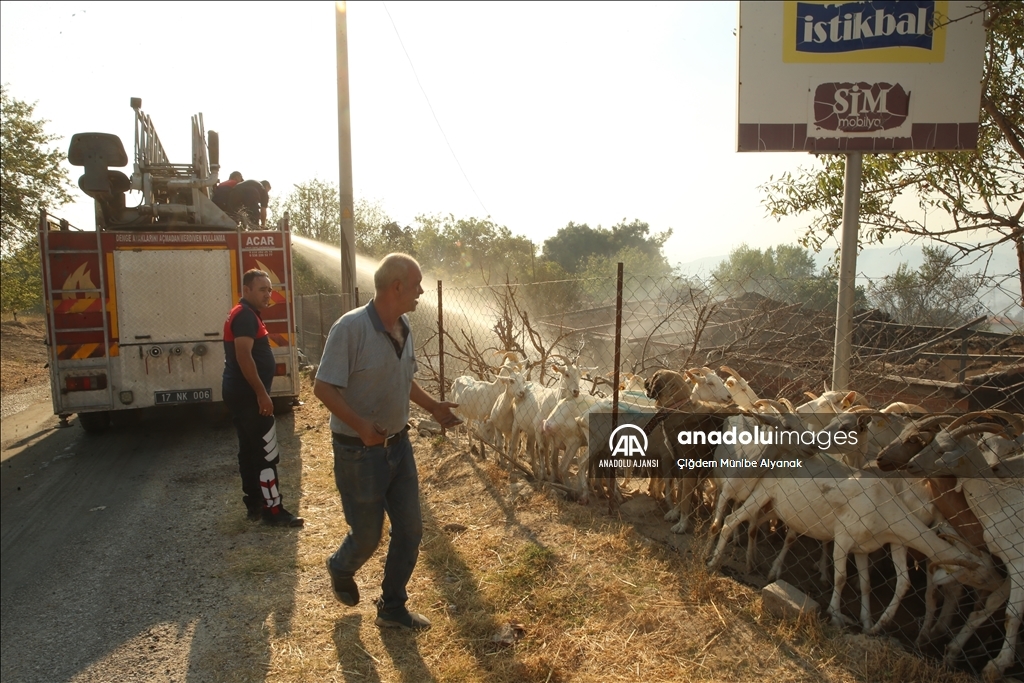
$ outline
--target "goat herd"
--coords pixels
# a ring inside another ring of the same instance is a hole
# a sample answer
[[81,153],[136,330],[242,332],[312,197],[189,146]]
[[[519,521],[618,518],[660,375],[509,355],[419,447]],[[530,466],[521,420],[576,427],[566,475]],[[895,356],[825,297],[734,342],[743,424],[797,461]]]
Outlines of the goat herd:
[[[647,379],[627,374],[619,389],[619,412],[647,413],[648,452],[663,463],[658,471],[625,473],[634,476],[651,475],[648,494],[671,505],[665,517],[675,534],[688,531],[692,498],[702,494],[715,502],[711,532],[719,536],[707,567],[720,568],[728,541],[748,522],[747,571],[751,572],[758,528],[766,523],[785,525],[786,538],[767,580],[778,579],[787,552],[800,535],[824,542],[819,570],[827,583],[828,544],[832,543],[833,589],[827,612],[837,627],[851,621],[840,612],[849,554],[854,556],[861,590],[860,623],[866,633],[877,634],[892,622],[910,584],[908,553],[927,561],[926,608],[916,641],[920,645],[948,632],[966,585],[974,590],[976,605],[945,649],[945,664],[953,664],[974,632],[1005,604],[1005,638],[1000,652],[982,669],[985,680],[998,680],[1013,662],[1024,603],[1024,415],[995,410],[963,414],[928,414],[918,406],[895,402],[876,411],[856,391],[827,391],[796,407],[787,400],[760,399],[738,372],[723,366],[724,379],[707,367],[678,372],[660,369]],[[592,491],[618,497],[616,478],[595,478],[591,453],[604,449],[597,436],[591,449],[591,416],[612,411],[612,399],[595,390],[600,382],[611,383],[563,356],[551,356],[558,383],[549,387],[529,380],[531,364],[505,352],[503,364],[492,369],[493,382],[465,376],[454,379],[452,397],[470,433],[516,461],[523,447],[536,479],[556,482],[585,503]],[[876,621],[872,621],[868,554],[888,545],[896,573],[895,595]],[[755,431],[810,433],[814,438],[721,443],[722,439],[683,445],[680,431]],[[767,459],[801,463],[799,472],[755,469],[743,464]],[[702,462],[711,467],[682,469],[674,464],[683,460]],[[584,380],[594,383],[589,394],[580,390]]]

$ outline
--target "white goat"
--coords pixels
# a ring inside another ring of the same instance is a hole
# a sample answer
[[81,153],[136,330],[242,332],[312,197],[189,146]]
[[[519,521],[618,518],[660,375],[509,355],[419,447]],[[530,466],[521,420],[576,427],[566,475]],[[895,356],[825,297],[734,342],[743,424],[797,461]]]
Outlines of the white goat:
[[946,648],[944,663],[951,665],[975,630],[1006,601],[1005,640],[999,654],[984,666],[982,674],[986,681],[998,680],[1013,660],[1018,633],[1024,613],[1024,491],[1020,480],[993,478],[991,465],[976,443],[967,437],[980,431],[1002,430],[1000,425],[967,425],[938,432],[933,440],[911,459],[907,467],[908,471],[934,476],[948,475],[957,476],[970,508],[983,525],[985,541],[992,553],[1000,557],[1005,563],[1008,576],[999,589],[988,596],[983,608],[972,613],[961,631]]
[[544,444],[539,442],[543,437],[542,422],[551,412],[559,399],[580,396],[580,382],[584,371],[563,356],[552,355],[553,358],[560,358],[566,361],[566,366],[555,365],[551,368],[561,376],[556,386],[546,387],[533,383],[524,383],[514,396],[515,401],[509,451],[511,456],[515,457],[521,433],[527,436],[526,451],[531,460],[534,474],[539,480],[545,478],[544,465],[539,459],[539,454],[543,452]]
[[855,391],[827,391],[821,395],[795,407],[794,411],[800,416],[809,429],[816,431],[824,429],[836,414],[847,411],[851,407],[855,405],[867,405],[862,397]]
[[500,393],[493,406],[490,414],[480,428],[480,433],[484,440],[489,442],[499,449],[511,451],[511,437],[514,414],[514,395],[525,385],[525,377],[522,372],[516,369],[505,370],[509,378],[504,384],[504,391]]
[[746,410],[755,410],[755,406],[760,399],[750,387],[746,380],[739,373],[727,366],[721,366],[719,370],[729,375],[729,378],[725,380],[724,384],[731,396],[733,402],[738,406]]
[[685,378],[691,386],[691,400],[712,403],[730,404],[734,400],[724,381],[708,367],[687,369],[683,374]]
[[[850,552],[864,557],[857,561],[863,597],[868,589],[867,554],[890,543],[900,581],[907,575],[906,548],[910,547],[941,563],[976,568],[980,564],[976,556],[962,551],[942,539],[914,516],[889,486],[874,478],[842,478],[834,476],[830,470],[833,465],[817,457],[807,457],[803,462],[809,476],[797,477],[773,470],[760,479],[745,502],[726,519],[715,552],[707,566],[716,570],[722,562],[726,542],[735,526],[745,521],[755,521],[760,510],[770,505],[792,533],[833,542],[834,584],[828,611],[835,625],[842,626],[841,595],[847,579],[847,560]],[[861,620],[867,630],[872,631],[869,606],[862,602]],[[879,621],[891,618],[900,599],[897,593]]]
[[[556,481],[564,482],[568,474],[568,469],[578,450],[585,443],[581,440],[576,419],[601,402],[610,400],[587,394],[581,394],[577,396],[559,400],[548,416],[542,422],[542,430],[544,437],[546,468],[550,469]],[[558,450],[565,448],[565,452],[560,464],[557,459]]]
[[[497,352],[505,357],[503,365],[496,369],[498,373],[493,381],[488,382],[468,376],[457,377],[453,382],[452,401],[459,404],[454,413],[465,421],[470,443],[474,433],[482,440],[489,440],[492,435],[484,426],[490,416],[496,400],[506,389],[513,377],[513,373],[521,368],[522,363],[515,352]],[[481,442],[481,457],[485,454]]]

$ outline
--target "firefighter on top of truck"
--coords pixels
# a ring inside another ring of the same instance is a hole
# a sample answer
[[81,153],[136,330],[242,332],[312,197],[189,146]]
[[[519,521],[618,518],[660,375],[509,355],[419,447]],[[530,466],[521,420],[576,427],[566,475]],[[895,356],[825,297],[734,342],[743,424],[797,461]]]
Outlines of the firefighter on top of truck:
[[227,200],[227,214],[236,221],[242,222],[246,228],[253,229],[260,228],[265,228],[267,211],[271,186],[268,181],[247,180],[239,183],[230,190]]
[[211,199],[221,210],[227,213],[228,197],[232,189],[245,179],[239,171],[234,171],[230,174],[229,179],[217,185],[212,192]]

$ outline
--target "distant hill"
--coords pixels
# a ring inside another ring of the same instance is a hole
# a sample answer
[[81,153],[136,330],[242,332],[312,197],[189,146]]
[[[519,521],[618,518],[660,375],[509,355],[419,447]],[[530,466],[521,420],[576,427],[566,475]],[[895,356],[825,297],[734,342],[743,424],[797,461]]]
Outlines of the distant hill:
[[[973,256],[962,261],[963,272],[984,273],[992,279],[992,285],[983,290],[981,296],[983,302],[992,313],[1009,316],[1018,320],[1024,320],[1024,310],[1020,305],[1018,266],[1015,251],[1010,245],[1001,245],[998,249],[983,258]],[[857,264],[858,284],[867,284],[868,280],[880,278],[896,271],[900,263],[907,263],[909,267],[917,269],[924,261],[923,250],[919,244],[896,247],[870,247],[859,252]],[[707,277],[715,267],[729,255],[724,254],[683,262],[677,264],[683,274],[699,277]],[[815,264],[819,269],[831,261],[833,257],[831,250],[814,255]]]

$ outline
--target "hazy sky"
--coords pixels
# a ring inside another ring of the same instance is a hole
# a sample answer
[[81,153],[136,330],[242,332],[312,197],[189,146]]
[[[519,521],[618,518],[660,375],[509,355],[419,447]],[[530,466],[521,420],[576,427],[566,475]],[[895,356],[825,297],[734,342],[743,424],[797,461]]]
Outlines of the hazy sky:
[[[727,252],[742,242],[759,247],[796,240],[804,221],[777,222],[766,217],[758,185],[781,172],[814,162],[807,154],[736,154],[736,3],[456,3],[350,2],[348,8],[354,184],[356,197],[380,200],[392,218],[408,225],[418,213],[486,217],[540,243],[571,221],[609,227],[625,218],[646,220],[654,230],[675,229],[666,251],[673,263]],[[0,26],[0,73],[13,96],[36,104],[63,149],[74,132],[95,131],[117,133],[132,154],[133,120],[129,97],[141,97],[173,161],[186,161],[190,154],[190,115],[202,111],[207,128],[220,132],[222,178],[237,168],[248,178],[269,179],[279,196],[311,177],[338,182],[334,3],[185,3],[3,2]],[[62,211],[75,225],[92,226],[92,203],[75,189],[80,201]],[[413,67],[433,108],[433,114],[414,76]]]

